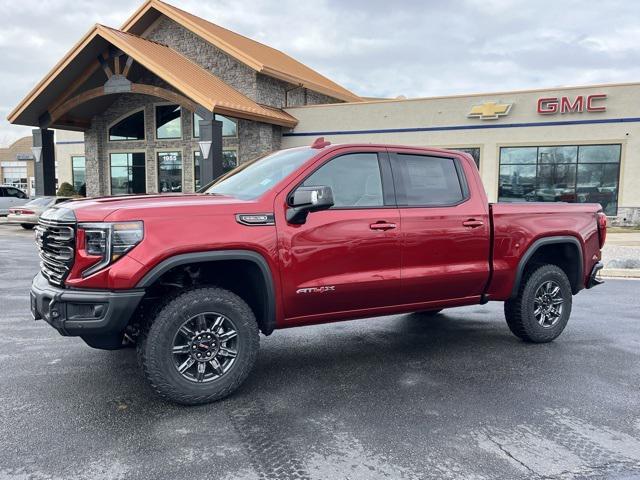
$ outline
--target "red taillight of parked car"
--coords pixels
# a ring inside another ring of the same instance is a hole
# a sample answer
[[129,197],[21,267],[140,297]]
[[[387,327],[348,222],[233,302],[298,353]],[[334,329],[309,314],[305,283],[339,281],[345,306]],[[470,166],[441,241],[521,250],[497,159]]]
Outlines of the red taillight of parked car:
[[604,246],[606,238],[607,230],[607,219],[606,215],[602,212],[597,212],[597,221],[599,237],[599,244],[601,249]]
[[35,212],[30,210],[20,209],[9,209],[9,213],[11,214],[15,214],[30,215],[35,214]]

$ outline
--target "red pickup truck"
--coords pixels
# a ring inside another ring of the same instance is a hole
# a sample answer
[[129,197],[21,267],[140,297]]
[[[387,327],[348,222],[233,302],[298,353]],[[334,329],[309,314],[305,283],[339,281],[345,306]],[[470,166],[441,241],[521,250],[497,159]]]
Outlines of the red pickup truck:
[[260,331],[267,336],[276,329],[358,318],[418,311],[430,316],[446,308],[503,300],[507,325],[516,336],[527,342],[550,342],[562,332],[570,316],[573,294],[602,282],[597,278],[606,231],[606,217],[598,204],[523,203],[489,204],[473,159],[465,153],[438,149],[366,144],[332,145],[318,138],[311,146],[278,151],[239,167],[202,189],[202,193],[95,198],[65,203],[43,213],[35,233],[42,266],[31,287],[31,310],[36,319],[43,318],[63,335],[81,336],[92,348],[114,349],[136,343],[144,374],[160,396],[182,404],[196,404],[217,400],[233,392],[248,375],[257,357]]

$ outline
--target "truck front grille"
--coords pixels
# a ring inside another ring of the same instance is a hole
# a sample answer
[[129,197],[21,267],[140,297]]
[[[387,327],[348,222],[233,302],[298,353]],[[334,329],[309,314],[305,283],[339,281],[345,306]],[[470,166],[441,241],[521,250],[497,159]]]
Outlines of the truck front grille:
[[70,271],[74,261],[75,243],[75,224],[65,223],[40,219],[39,223],[35,230],[36,242],[39,250],[40,264],[42,274],[51,283],[58,286],[63,286],[64,282]]

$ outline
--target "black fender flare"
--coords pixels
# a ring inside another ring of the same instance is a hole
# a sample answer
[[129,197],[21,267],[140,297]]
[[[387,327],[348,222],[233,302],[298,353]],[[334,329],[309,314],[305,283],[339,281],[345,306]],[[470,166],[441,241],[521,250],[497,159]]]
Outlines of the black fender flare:
[[270,267],[264,257],[260,254],[254,251],[248,250],[217,250],[215,251],[209,251],[180,254],[167,258],[151,269],[138,283],[135,288],[145,288],[151,285],[166,272],[178,266],[188,264],[220,261],[237,260],[247,261],[256,265],[261,273],[264,281],[265,289],[265,307],[262,313],[264,319],[262,331],[266,335],[272,333],[276,325],[275,288],[273,278]]
[[580,284],[583,280],[584,262],[582,245],[576,237],[572,236],[552,236],[541,238],[533,242],[526,251],[521,258],[518,265],[510,298],[516,297],[521,283],[525,267],[528,262],[538,249],[549,244],[572,244],[577,249],[579,261],[577,276],[577,284],[574,286],[572,285],[573,294],[576,294],[581,288]]

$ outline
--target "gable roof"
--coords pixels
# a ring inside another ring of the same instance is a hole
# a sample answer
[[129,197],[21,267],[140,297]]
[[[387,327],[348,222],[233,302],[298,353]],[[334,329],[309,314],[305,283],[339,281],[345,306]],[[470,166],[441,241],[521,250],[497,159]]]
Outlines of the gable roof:
[[9,122],[30,125],[38,125],[37,120],[42,113],[46,112],[49,105],[63,90],[69,79],[73,79],[75,74],[87,66],[89,61],[95,62],[96,52],[102,51],[107,44],[113,45],[138,63],[181,92],[187,97],[207,110],[240,118],[246,118],[289,127],[295,126],[297,122],[295,118],[281,110],[260,105],[225,83],[221,79],[175,51],[164,45],[124,32],[101,25],[95,25],[26,97],[8,116]]
[[148,0],[122,25],[121,30],[138,34],[142,33],[141,25],[144,17],[154,11],[166,16],[246,65],[261,73],[295,84],[301,85],[311,90],[348,102],[362,101],[360,97],[282,52],[278,50],[226,29],[171,5],[158,0]]
[[281,110],[262,106],[253,101],[224,82],[221,79],[175,51],[164,45],[141,38],[131,34],[104,26],[98,24],[97,29],[107,40],[156,75],[179,90],[192,100],[208,110],[243,118],[257,119],[289,127],[294,126],[298,122],[295,118]]

